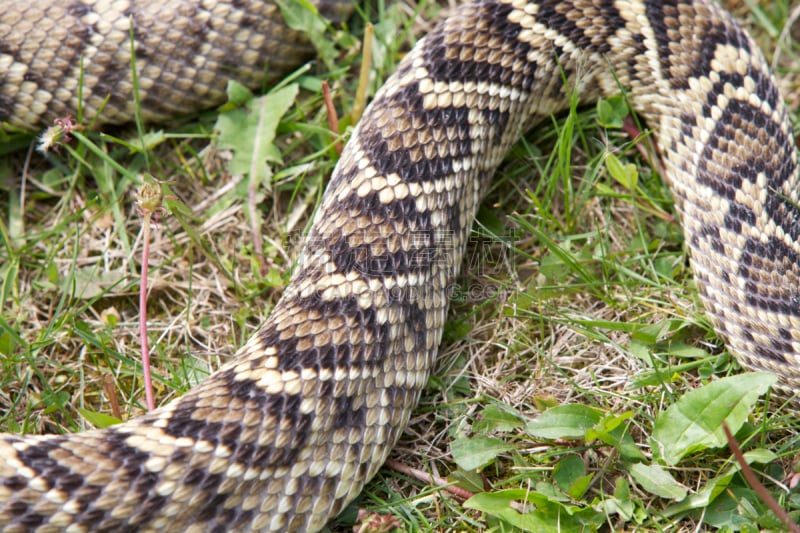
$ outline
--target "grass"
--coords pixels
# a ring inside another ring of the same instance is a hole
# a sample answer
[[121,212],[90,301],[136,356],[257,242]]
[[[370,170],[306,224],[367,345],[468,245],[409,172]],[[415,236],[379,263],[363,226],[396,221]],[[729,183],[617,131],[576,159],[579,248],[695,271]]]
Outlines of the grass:
[[[716,488],[709,500],[690,507],[665,494],[671,483],[653,488],[636,469],[659,464],[652,438],[667,408],[701,385],[740,372],[702,314],[668,191],[652,162],[640,155],[630,137],[621,130],[599,127],[597,109],[588,107],[541,126],[518,143],[498,175],[480,211],[444,336],[439,365],[408,428],[391,457],[405,465],[449,479],[471,492],[488,491],[489,499],[467,508],[435,486],[384,468],[334,528],[350,527],[358,508],[394,515],[406,531],[512,531],[514,502],[525,498],[566,530],[574,517],[600,529],[638,531],[781,530],[762,502],[731,468],[729,450],[709,447],[665,468],[670,478],[697,499],[712,485]],[[318,88],[323,79],[330,83],[346,129],[358,75],[357,40],[363,24],[357,20],[337,35],[336,67],[305,72],[298,82],[305,89],[278,125],[275,143],[281,156],[260,184],[259,214],[247,211],[246,183],[228,173],[229,152],[214,142],[215,111],[176,125],[80,134],[57,154],[27,156],[28,137],[4,132],[0,161],[0,291],[0,430],[17,433],[85,431],[98,412],[128,418],[142,412],[144,401],[138,339],[138,290],[143,228],[135,203],[138,185],[149,176],[167,181],[170,211],[152,230],[148,321],[157,403],[162,404],[188,390],[234,352],[266,316],[287,281],[297,251],[296,238],[308,222],[337,156]],[[771,494],[798,519],[800,498],[783,483],[792,471],[798,436],[796,418],[776,401],[758,404],[736,435],[751,457],[770,451],[769,460],[752,464]],[[785,25],[800,9],[787,0],[766,3],[726,2],[772,59],[792,114],[797,114],[800,61]],[[393,68],[414,36],[423,33],[439,6],[395,4],[364,9],[377,34],[370,93]],[[588,406],[609,429],[597,440],[540,437],[534,419],[554,405]],[[251,216],[260,216],[263,252],[252,244]],[[637,181],[632,185],[629,163],[634,165]],[[622,165],[608,164],[609,151]]]

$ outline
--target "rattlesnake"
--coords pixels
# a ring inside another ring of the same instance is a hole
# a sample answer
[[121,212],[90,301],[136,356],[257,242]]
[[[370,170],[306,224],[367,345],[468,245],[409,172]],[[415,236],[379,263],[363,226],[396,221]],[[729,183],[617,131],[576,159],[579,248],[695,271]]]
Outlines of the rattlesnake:
[[[712,1],[480,0],[457,9],[411,51],[376,96],[352,134],[328,186],[290,284],[264,326],[238,352],[236,358],[180,399],[118,427],[73,435],[0,437],[0,522],[3,531],[174,530],[316,531],[353,499],[381,464],[406,424],[435,360],[447,309],[446,289],[456,277],[477,205],[497,165],[523,130],[568,106],[567,87],[586,102],[625,90],[632,106],[654,132],[681,219],[696,281],[708,314],[717,331],[745,367],[775,372],[786,389],[800,390],[800,195],[792,129],[762,52],[728,15]],[[169,4],[185,9],[185,23],[160,24],[158,2],[127,3],[106,23],[94,12],[104,1],[51,3],[82,25],[74,31],[63,20],[26,28],[24,20],[48,21],[43,1],[13,3],[0,20],[0,119],[27,128],[76,111],[76,65],[59,61],[56,49],[64,41],[73,60],[96,49],[119,53],[132,19],[136,37],[146,118],[156,120],[193,107],[183,89],[200,100],[214,92],[191,76],[200,62],[225,71],[221,58],[250,57],[256,66],[244,75],[256,77],[264,65],[249,47],[263,44],[254,28],[262,2],[199,1]],[[98,60],[97,72],[89,59],[84,117],[96,113],[113,82],[130,89],[124,70]],[[170,32],[199,35],[188,56],[172,50],[159,66],[156,45],[169,40]],[[223,53],[204,45],[227,23],[248,37]],[[108,122],[130,119],[130,95],[114,92],[106,112]],[[161,97],[176,94],[178,104]]]

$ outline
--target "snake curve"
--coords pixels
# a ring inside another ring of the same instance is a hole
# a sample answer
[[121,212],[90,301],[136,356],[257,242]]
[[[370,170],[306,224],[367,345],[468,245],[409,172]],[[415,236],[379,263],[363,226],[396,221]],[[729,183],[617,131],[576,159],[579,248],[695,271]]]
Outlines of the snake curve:
[[[715,329],[744,367],[775,372],[786,389],[800,391],[800,190],[792,127],[762,52],[726,11],[710,0],[478,0],[457,9],[416,45],[377,94],[354,131],[331,178],[288,288],[263,326],[228,363],[187,394],[149,414],[108,429],[68,435],[0,436],[0,531],[161,531],[317,531],[350,502],[378,469],[403,430],[427,380],[440,341],[447,308],[446,288],[456,277],[476,209],[493,172],[522,131],[568,106],[565,86],[575,90],[583,103],[626,90],[633,108],[653,131],[675,200],[702,300]],[[0,120],[30,128],[75,109],[75,95],[34,72],[38,61],[60,68],[61,81],[74,80],[75,65],[61,62],[40,34],[74,43],[83,56],[104,48],[109,38],[102,28],[125,32],[132,16],[137,27],[154,2],[142,2],[106,23],[94,10],[103,0],[56,2],[85,27],[78,33],[44,27],[26,47],[18,29],[29,18],[0,15]],[[185,111],[182,95],[174,106],[159,100],[159,90],[182,91],[200,100],[214,91],[180,81],[223,56],[212,48],[188,59],[171,50],[173,61],[158,66],[146,42],[140,42],[144,104],[153,103],[152,119]],[[216,10],[263,9],[263,2],[197,0],[172,3],[186,9],[186,21],[163,30],[199,34],[193,54],[219,30]],[[98,60],[97,69],[87,62],[87,114],[119,71]],[[257,26],[256,15],[244,13],[224,22],[246,32]],[[108,121],[127,120],[125,98],[114,95]],[[166,40],[153,13],[149,32],[136,37]],[[35,0],[17,4],[19,11],[40,9],[52,3]],[[259,29],[237,53],[249,59]]]

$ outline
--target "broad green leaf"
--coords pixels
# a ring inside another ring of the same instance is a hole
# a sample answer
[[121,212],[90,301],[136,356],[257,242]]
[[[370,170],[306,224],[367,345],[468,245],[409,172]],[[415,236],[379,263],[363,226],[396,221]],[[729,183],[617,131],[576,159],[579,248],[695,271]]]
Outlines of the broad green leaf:
[[690,345],[683,341],[676,341],[678,342],[671,343],[669,347],[669,355],[687,359],[701,359],[708,356],[709,352],[701,348]]
[[649,344],[653,344],[667,339],[673,332],[673,324],[671,320],[663,320],[654,324],[648,324],[638,329],[633,333],[632,338],[639,341]]
[[[683,513],[690,509],[696,509],[708,507],[708,505],[727,490],[736,473],[741,469],[737,462],[733,462],[724,472],[708,481],[705,486],[695,493],[688,496],[685,500],[666,509],[665,516],[671,516],[679,513]],[[767,463],[776,460],[777,456],[774,452],[761,448],[747,451],[744,455],[745,459],[748,464],[757,463]]]
[[672,516],[681,513],[685,513],[687,510],[705,508],[721,494],[726,491],[732,480],[736,472],[736,468],[732,468],[727,470],[724,474],[714,477],[700,490],[693,494],[689,494],[687,498],[682,501],[667,508],[664,512],[665,516]]
[[676,481],[669,472],[657,465],[648,466],[641,463],[637,463],[630,466],[630,471],[633,478],[643,489],[657,496],[675,500],[681,500],[686,497],[687,493],[686,488]]
[[268,286],[278,288],[283,288],[284,284],[284,281],[279,270],[275,268],[270,268],[267,273],[264,280]]
[[578,478],[586,474],[586,468],[582,459],[576,455],[569,454],[562,457],[555,466],[553,472],[553,478],[563,489],[567,488]]
[[0,354],[6,357],[10,356],[14,353],[18,346],[16,335],[12,335],[11,331],[4,331],[0,330]]
[[485,490],[484,479],[483,475],[480,471],[474,470],[466,470],[458,468],[448,475],[448,481],[473,493],[481,492]]
[[633,412],[629,411],[618,415],[609,414],[603,417],[601,421],[592,428],[587,430],[585,438],[588,443],[594,440],[599,440],[618,449],[624,458],[634,461],[641,461],[645,460],[645,456],[638,447],[628,431],[626,422],[633,416]]
[[617,129],[622,128],[624,120],[629,114],[628,108],[622,95],[616,95],[612,97],[598,100],[596,108],[597,112],[597,121],[602,127]]
[[653,440],[659,447],[663,460],[669,465],[675,465],[685,456],[696,451],[712,447],[721,447],[727,443],[721,424],[726,421],[734,435],[747,418],[756,401],[777,379],[773,374],[763,373],[745,373],[715,381],[684,395],[657,418],[653,434]]
[[219,111],[226,112],[234,110],[247,104],[254,96],[252,92],[249,88],[236,82],[231,82],[226,88],[227,102],[220,106]]
[[591,482],[595,477],[591,474],[587,475],[585,466],[583,460],[579,457],[575,455],[567,455],[560,460],[556,465],[553,472],[553,478],[560,488],[572,498],[576,500],[580,499],[588,488]]
[[507,432],[518,428],[524,425],[524,423],[521,416],[513,411],[510,407],[494,405],[489,405],[481,412],[481,420],[475,423],[473,427],[474,432],[479,433],[488,433],[494,431]]
[[76,298],[85,299],[93,299],[105,293],[125,279],[128,274],[122,270],[112,270],[105,272],[98,272],[97,267],[93,267],[76,268],[71,276],[61,279],[59,283],[61,290]]
[[19,281],[18,279],[20,263],[16,257],[13,257],[9,260],[4,258],[5,264],[0,263],[0,295],[1,301],[5,302],[18,292]]
[[65,407],[70,398],[70,394],[65,391],[43,390],[41,394],[41,402],[45,407],[44,412],[48,414]]
[[499,454],[509,451],[513,446],[499,439],[495,438],[480,436],[471,438],[463,437],[459,437],[453,440],[450,447],[453,458],[458,466],[465,470],[472,471],[480,468],[494,461]]
[[549,439],[580,439],[585,437],[587,431],[595,426],[603,418],[603,413],[596,409],[584,405],[570,404],[555,407],[546,411],[526,425],[526,432],[532,436]]
[[576,500],[580,500],[589,488],[594,480],[594,474],[588,474],[575,480],[575,481],[572,485],[567,492],[572,499]]
[[[249,176],[247,182],[255,182],[269,189],[271,174],[268,163],[281,162],[280,154],[273,142],[278,124],[281,118],[294,102],[298,89],[297,84],[292,84],[249,101],[242,107],[220,113],[215,127],[219,132],[219,146],[232,150],[233,156],[229,165],[232,174]],[[239,99],[240,89],[235,82],[229,82],[228,92],[231,99]]]
[[758,528],[754,522],[763,512],[756,509],[755,505],[762,505],[757,494],[749,488],[733,486],[729,488],[715,500],[708,505],[703,514],[703,523],[716,528],[726,528],[730,531],[777,531],[786,530],[779,524],[775,524],[778,528]]
[[290,28],[304,33],[316,49],[316,56],[320,58],[330,70],[335,70],[336,47],[334,42],[326,31],[327,22],[319,13],[315,5],[306,0],[276,0],[285,22]]
[[626,521],[633,519],[635,508],[634,503],[631,499],[630,488],[627,481],[622,477],[616,478],[614,496],[604,498],[595,504],[598,509],[602,510],[607,514],[617,514]]
[[590,442],[597,439],[605,441],[608,435],[633,416],[632,411],[627,411],[627,412],[617,415],[610,414],[605,416],[593,427],[586,432],[586,439]]
[[82,408],[77,409],[84,418],[96,427],[101,429],[122,423],[122,421],[115,417],[107,414],[97,412]]
[[[587,532],[594,531],[603,523],[605,518],[604,514],[588,507],[582,508],[551,501],[547,497],[521,489],[513,489],[502,491],[479,493],[463,503],[464,507],[481,511],[521,530],[536,533],[544,533]],[[511,507],[512,502],[524,502],[532,508],[529,512],[522,513]]]
[[156,130],[158,131],[145,132],[141,138],[137,137],[129,142],[121,141],[120,143],[126,146],[134,153],[138,153],[154,149],[155,148],[167,140],[167,137],[163,130]]
[[762,448],[757,448],[744,453],[744,457],[747,464],[759,463],[760,464],[766,464],[778,459],[778,455],[770,450]]
[[612,153],[608,152],[605,159],[606,167],[610,175],[619,183],[628,190],[632,191],[636,189],[638,184],[638,169],[634,164],[630,163],[624,164]]

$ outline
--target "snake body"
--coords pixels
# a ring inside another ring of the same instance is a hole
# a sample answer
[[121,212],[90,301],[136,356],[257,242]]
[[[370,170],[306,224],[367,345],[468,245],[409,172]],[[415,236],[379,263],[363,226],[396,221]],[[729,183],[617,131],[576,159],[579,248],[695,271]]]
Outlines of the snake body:
[[[160,122],[208,108],[225,100],[227,81],[234,79],[254,89],[274,81],[309,57],[313,49],[300,33],[286,26],[277,3],[260,0],[120,1],[98,0],[8,0],[0,4],[0,120],[24,129],[41,128],[69,115],[102,124],[118,124],[133,121],[137,97],[144,121]],[[321,0],[316,3],[320,12],[333,19],[341,17],[350,7],[346,0]],[[131,46],[135,51],[137,79],[132,78]]]
[[[326,190],[290,284],[264,326],[238,351],[237,356],[189,393],[154,412],[109,429],[72,435],[26,436],[3,435],[0,439],[0,529],[5,532],[165,530],[206,531],[316,531],[353,499],[382,463],[406,424],[435,360],[447,309],[447,289],[457,274],[476,208],[496,167],[523,130],[567,107],[571,90],[585,103],[626,90],[632,106],[653,131],[674,196],[702,300],[718,334],[745,367],[776,372],[785,388],[800,391],[800,192],[792,128],[762,52],[724,10],[709,0],[478,0],[455,10],[412,50],[377,95],[354,130]],[[60,65],[51,49],[9,44],[9,28],[23,19],[3,14],[0,33],[0,118],[25,127],[74,110],[77,97],[19,70],[43,60]],[[181,76],[193,60],[172,53],[179,65],[158,69],[163,78],[149,80],[146,65],[141,72],[148,88]],[[80,20],[91,21],[98,2],[67,2]],[[181,5],[238,8],[248,2],[198,1]],[[107,23],[125,33],[131,18]],[[73,36],[89,43],[99,31]],[[101,83],[88,99],[105,97]],[[190,17],[187,28],[199,27],[202,20]]]

